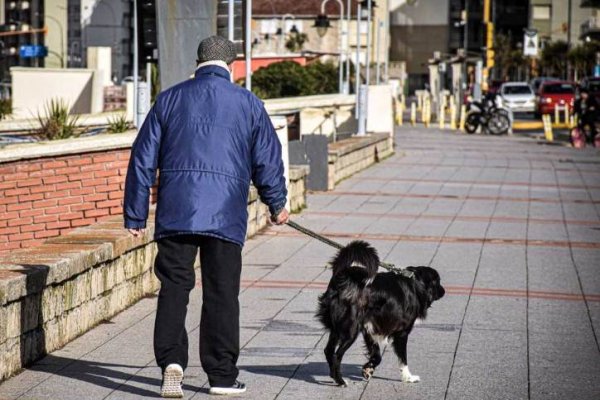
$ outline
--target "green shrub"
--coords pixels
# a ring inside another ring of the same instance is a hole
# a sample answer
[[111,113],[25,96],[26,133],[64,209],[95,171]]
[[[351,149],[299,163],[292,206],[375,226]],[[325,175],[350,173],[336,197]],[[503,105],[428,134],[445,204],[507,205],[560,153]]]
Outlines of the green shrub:
[[125,114],[120,114],[108,119],[108,129],[109,133],[123,133],[131,128],[131,124],[126,118]]
[[0,99],[0,120],[5,119],[8,115],[12,114],[12,101],[9,97],[8,99]]
[[304,67],[297,63],[292,61],[284,61],[271,64],[267,67],[261,68],[254,73],[252,77],[252,90],[259,97],[263,99],[287,97],[303,96],[334,93],[338,92],[338,68],[332,63],[324,63],[316,62]]
[[56,140],[79,136],[82,132],[78,130],[77,125],[79,118],[78,116],[69,115],[69,106],[63,99],[51,99],[45,106],[45,113],[43,114],[38,113],[37,117],[40,127],[38,131],[38,135],[41,139],[50,140]]

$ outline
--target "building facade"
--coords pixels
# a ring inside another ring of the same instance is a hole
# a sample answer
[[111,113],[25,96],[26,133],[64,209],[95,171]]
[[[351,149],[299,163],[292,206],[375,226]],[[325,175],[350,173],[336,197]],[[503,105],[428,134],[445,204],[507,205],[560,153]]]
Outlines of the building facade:
[[600,2],[587,0],[531,0],[531,17],[530,24],[532,28],[538,30],[542,43],[549,41],[564,41],[573,44],[587,40],[600,40]]

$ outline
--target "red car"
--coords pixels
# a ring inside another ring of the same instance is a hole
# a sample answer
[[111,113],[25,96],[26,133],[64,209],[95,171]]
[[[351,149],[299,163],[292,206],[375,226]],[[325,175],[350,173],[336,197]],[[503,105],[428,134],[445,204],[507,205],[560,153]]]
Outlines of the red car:
[[576,88],[576,84],[568,81],[544,81],[540,87],[536,100],[536,114],[538,115],[554,113],[556,106],[560,106],[562,107],[566,105],[571,109],[573,108]]

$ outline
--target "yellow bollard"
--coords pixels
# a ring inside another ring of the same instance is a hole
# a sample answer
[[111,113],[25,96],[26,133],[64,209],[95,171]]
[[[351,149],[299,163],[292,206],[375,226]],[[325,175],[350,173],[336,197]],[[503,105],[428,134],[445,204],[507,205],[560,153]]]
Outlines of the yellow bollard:
[[559,106],[555,106],[554,111],[554,122],[555,124],[559,124],[560,122],[560,111]]
[[564,124],[567,125],[569,124],[569,120],[570,110],[568,105],[565,105],[564,110]]
[[423,111],[423,107],[424,103],[423,95],[420,93],[418,94],[417,95],[417,107],[419,111]]
[[465,131],[466,115],[466,105],[462,105],[460,110],[459,129],[460,130],[464,132]]
[[553,137],[552,122],[551,117],[549,114],[543,116],[544,131],[546,140],[550,142],[553,142]]
[[443,104],[441,104],[438,111],[439,113],[438,112],[439,129],[444,129],[445,127],[445,121],[444,108]]
[[404,111],[401,102],[397,101],[396,102],[396,121],[398,126],[402,126],[403,124],[403,115]]
[[412,102],[411,105],[411,122],[412,126],[414,126],[416,125],[417,115],[416,103]]
[[431,122],[432,113],[431,106],[431,101],[432,100],[428,99],[426,101],[426,126],[429,127]]
[[456,107],[453,101],[451,99],[450,110],[450,129],[452,130],[456,130]]

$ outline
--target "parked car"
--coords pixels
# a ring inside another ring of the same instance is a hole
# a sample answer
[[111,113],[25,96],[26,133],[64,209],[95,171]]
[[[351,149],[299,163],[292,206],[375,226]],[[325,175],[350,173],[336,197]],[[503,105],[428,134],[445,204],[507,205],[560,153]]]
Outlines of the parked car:
[[535,102],[536,98],[533,90],[527,82],[506,82],[499,88],[499,93],[503,101],[504,106],[514,112],[522,112],[533,113],[535,110]]
[[540,87],[537,98],[535,114],[538,115],[553,113],[557,106],[567,106],[572,109],[574,104],[576,87],[575,83],[567,81],[544,81]]
[[530,85],[532,88],[535,94],[537,94],[542,83],[546,81],[558,81],[562,80],[560,78],[550,77],[535,77],[537,78],[533,78],[530,82]]

